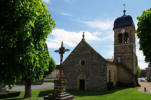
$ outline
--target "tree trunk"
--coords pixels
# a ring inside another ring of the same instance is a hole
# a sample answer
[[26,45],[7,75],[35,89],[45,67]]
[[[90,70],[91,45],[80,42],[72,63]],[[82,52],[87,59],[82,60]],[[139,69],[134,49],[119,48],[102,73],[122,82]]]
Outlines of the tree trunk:
[[25,93],[24,98],[30,98],[31,96],[31,80],[30,79],[26,79],[25,82]]

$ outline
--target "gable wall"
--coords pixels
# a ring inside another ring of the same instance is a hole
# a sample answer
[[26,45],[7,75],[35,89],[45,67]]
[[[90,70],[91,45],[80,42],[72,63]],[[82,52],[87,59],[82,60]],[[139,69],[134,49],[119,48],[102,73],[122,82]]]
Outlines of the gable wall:
[[[79,81],[80,79],[84,79],[85,81],[85,86],[86,90],[106,90],[107,88],[107,64],[105,60],[103,58],[84,42],[80,42],[80,43],[64,62],[64,72],[65,78],[67,81],[67,88],[70,89],[79,89]],[[81,61],[84,60],[85,62],[85,64],[83,65],[81,65]]]

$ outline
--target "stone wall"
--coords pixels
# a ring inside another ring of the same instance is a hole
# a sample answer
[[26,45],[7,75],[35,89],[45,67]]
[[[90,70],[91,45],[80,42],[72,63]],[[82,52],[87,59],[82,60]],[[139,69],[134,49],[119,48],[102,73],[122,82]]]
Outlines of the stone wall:
[[117,82],[117,67],[114,63],[110,62],[108,62],[107,67],[107,82],[113,82],[113,85],[116,86]]
[[129,73],[131,72],[127,70],[123,67],[125,66],[119,65],[118,64],[117,71],[117,78],[118,80],[117,81],[118,85],[122,85],[120,84],[124,85],[128,85],[132,84],[133,86],[133,77],[131,73]]
[[[119,83],[128,84],[132,84],[132,85],[136,83],[137,79],[136,81],[137,67],[137,58],[136,53],[135,36],[135,27],[133,26],[129,26],[127,27],[123,27],[115,29],[114,30],[114,62],[118,65],[117,70],[117,78],[119,79],[117,79]],[[121,34],[121,30],[124,29],[125,29],[125,32],[128,33],[129,40],[128,43],[120,43],[118,39],[119,38],[118,35]],[[118,59],[120,59],[119,63],[118,60]]]
[[149,67],[145,70],[147,70],[147,79],[150,83],[151,81],[151,67]]

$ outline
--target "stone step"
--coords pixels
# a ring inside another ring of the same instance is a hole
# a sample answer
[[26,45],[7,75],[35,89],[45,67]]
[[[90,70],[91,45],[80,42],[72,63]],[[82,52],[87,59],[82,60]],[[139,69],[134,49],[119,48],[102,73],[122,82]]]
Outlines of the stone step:
[[73,98],[73,95],[69,95],[68,93],[68,95],[60,97],[57,97],[56,100],[73,100],[74,96]]
[[66,93],[64,93],[57,96],[62,97],[70,96],[70,94]]

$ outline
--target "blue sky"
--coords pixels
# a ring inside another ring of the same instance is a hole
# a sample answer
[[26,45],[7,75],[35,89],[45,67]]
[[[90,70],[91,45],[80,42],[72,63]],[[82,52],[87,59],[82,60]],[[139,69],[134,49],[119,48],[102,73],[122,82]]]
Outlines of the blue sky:
[[[82,32],[85,32],[85,38],[88,43],[98,52],[105,58],[113,58],[113,45],[114,39],[113,24],[115,19],[123,15],[123,9],[124,9],[123,5],[125,2],[127,11],[126,13],[127,15],[131,15],[133,18],[134,23],[136,24],[136,29],[137,27],[137,16],[140,16],[143,11],[149,8],[150,8],[151,0],[43,0],[51,14],[52,18],[54,19],[56,23],[56,27],[48,37],[47,42],[49,49],[50,56],[55,60],[56,64],[59,64],[59,54],[58,54],[53,51],[57,49],[60,47],[61,41],[64,41],[64,46],[69,49],[71,50],[65,54],[64,59],[67,57],[80,41],[82,38]],[[143,69],[147,67],[148,65],[149,64],[145,63],[143,53],[139,49],[138,39],[136,38],[136,48],[138,58],[138,62],[139,66]]]

